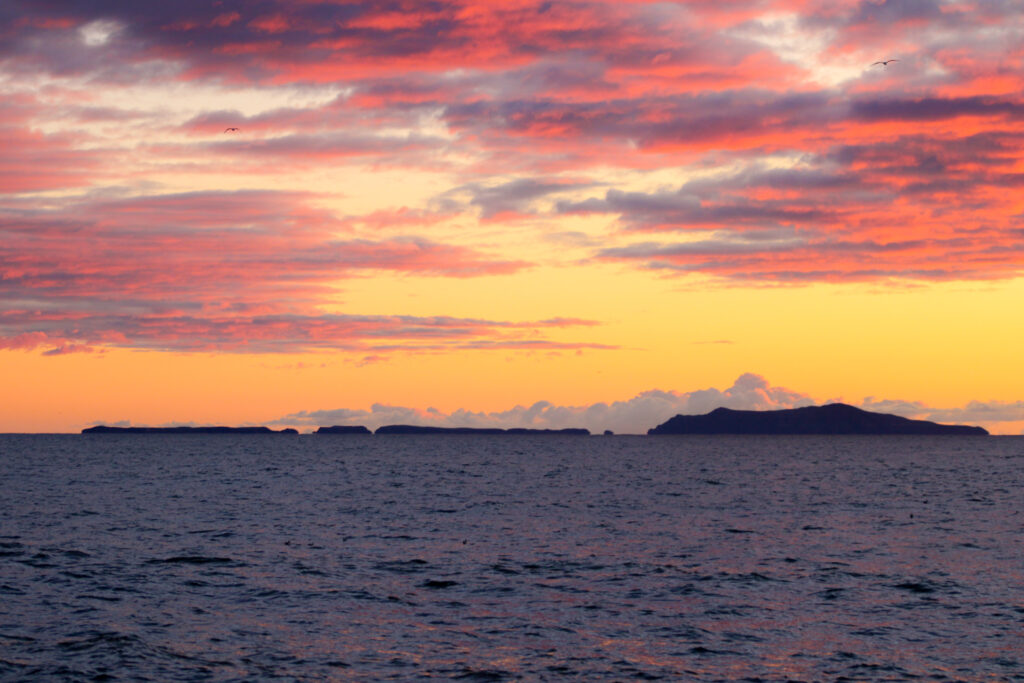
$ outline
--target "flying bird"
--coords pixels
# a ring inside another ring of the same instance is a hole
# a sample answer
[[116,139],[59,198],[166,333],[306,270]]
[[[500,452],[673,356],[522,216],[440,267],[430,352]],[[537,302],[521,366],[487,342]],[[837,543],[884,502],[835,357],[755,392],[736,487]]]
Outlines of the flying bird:
[[225,129],[224,133],[231,132],[235,132],[239,131],[239,127],[229,127]]
[[884,66],[882,67],[886,67],[890,62],[899,61],[898,59],[894,58],[892,59],[891,59],[879,61],[874,62],[871,66],[879,65],[880,64]]

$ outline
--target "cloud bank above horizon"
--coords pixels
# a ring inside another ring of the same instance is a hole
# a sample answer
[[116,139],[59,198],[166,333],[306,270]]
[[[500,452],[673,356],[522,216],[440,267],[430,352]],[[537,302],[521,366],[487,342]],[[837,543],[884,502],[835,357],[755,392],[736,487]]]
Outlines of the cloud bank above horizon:
[[[742,410],[775,410],[801,407],[841,401],[837,399],[817,401],[807,394],[772,385],[763,376],[745,372],[727,389],[708,388],[686,392],[654,390],[644,392],[628,400],[577,406],[561,406],[545,401],[496,412],[475,412],[462,409],[447,413],[431,408],[425,410],[391,405],[375,404],[368,410],[339,408],[296,412],[266,424],[293,427],[303,430],[322,426],[343,425],[362,425],[374,430],[383,425],[394,424],[447,427],[563,429],[584,427],[595,434],[610,430],[618,434],[640,434],[678,414],[703,414],[720,407]],[[972,401],[958,409],[933,409],[920,402],[877,399],[869,396],[856,405],[866,410],[943,423],[979,424],[995,432],[1004,432],[1002,423],[1024,423],[1024,402]]]

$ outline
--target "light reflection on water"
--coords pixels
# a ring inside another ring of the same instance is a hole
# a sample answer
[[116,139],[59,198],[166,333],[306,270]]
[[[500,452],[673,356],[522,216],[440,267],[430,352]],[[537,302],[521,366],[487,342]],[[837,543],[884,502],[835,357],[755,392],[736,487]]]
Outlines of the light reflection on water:
[[1024,679],[1023,438],[805,437],[480,437],[2,436],[0,440],[0,678],[236,680],[281,676],[303,680],[453,678],[476,680],[547,679],[787,680]]

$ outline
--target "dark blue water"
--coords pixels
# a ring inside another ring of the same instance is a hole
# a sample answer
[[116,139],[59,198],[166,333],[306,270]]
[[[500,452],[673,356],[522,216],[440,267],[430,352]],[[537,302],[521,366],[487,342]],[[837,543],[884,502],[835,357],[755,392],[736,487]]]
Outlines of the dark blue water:
[[0,441],[0,680],[450,680],[908,680],[1024,680],[1024,439],[939,437],[485,437],[1,436]]

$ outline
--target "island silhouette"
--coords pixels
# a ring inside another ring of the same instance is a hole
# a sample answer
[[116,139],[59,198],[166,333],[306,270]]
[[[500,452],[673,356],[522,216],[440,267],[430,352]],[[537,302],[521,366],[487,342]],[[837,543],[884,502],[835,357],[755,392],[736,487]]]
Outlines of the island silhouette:
[[319,435],[323,434],[328,435],[369,435],[373,433],[366,427],[361,425],[353,426],[320,426],[314,433]]
[[648,435],[674,435],[691,434],[712,435],[741,434],[762,435],[988,435],[986,430],[977,426],[946,425],[920,420],[914,420],[891,414],[871,412],[841,403],[833,403],[828,405],[765,411],[735,410],[722,407],[702,415],[678,415],[647,431]]
[[[841,403],[833,403],[828,405],[766,411],[738,410],[721,407],[702,415],[677,415],[647,431],[647,435],[676,435],[683,434],[718,435],[989,435],[986,430],[978,426],[947,425],[921,420],[914,420],[895,415],[868,411]],[[326,435],[544,435],[590,436],[591,432],[584,428],[542,429],[538,428],[454,427],[396,424],[380,426],[374,432],[362,425],[320,426],[313,434]],[[81,430],[83,434],[210,434],[295,435],[299,432],[292,428],[273,430],[265,426],[230,427],[223,426],[121,427],[98,425]],[[614,435],[609,429],[603,435]]]
[[121,427],[98,425],[81,430],[81,434],[236,434],[277,435],[298,435],[298,430],[291,428],[287,428],[275,431],[265,426],[232,427],[222,426],[204,426],[142,427]]
[[561,435],[590,436],[589,430],[581,428],[547,429],[521,428],[481,428],[459,427],[445,427],[406,425],[386,425],[378,428],[374,434],[392,435],[423,434],[468,434],[491,435],[519,435],[523,434],[540,435]]

